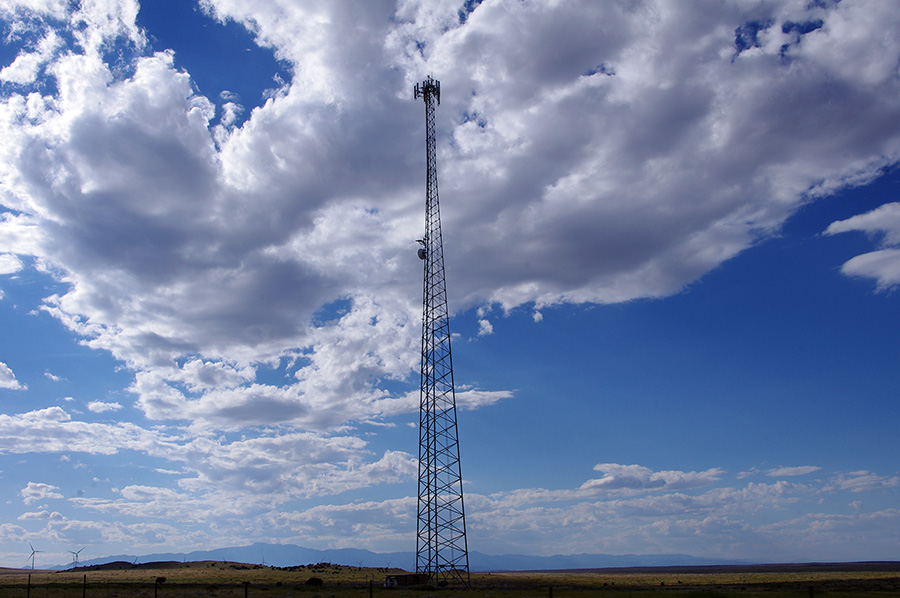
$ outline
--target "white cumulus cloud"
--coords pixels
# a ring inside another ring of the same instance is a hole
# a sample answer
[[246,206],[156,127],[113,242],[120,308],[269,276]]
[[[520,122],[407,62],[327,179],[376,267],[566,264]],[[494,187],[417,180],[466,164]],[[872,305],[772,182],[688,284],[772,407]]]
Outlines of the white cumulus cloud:
[[595,470],[603,474],[600,478],[587,481],[581,486],[581,490],[600,491],[630,491],[654,489],[666,489],[670,490],[709,485],[718,480],[724,471],[717,468],[710,469],[702,472],[656,471],[637,465],[626,465],[611,463],[603,463],[595,466]]
[[490,321],[486,319],[481,319],[478,321],[479,325],[478,336],[492,335],[494,331],[493,327]]
[[49,499],[59,499],[64,497],[59,492],[59,488],[49,484],[42,483],[28,482],[27,486],[19,492],[22,497],[25,504],[32,504],[32,503]]
[[18,381],[15,375],[6,363],[0,362],[0,388],[3,388],[13,390],[26,390],[27,386]]
[[841,269],[847,275],[876,279],[879,289],[887,289],[900,285],[900,203],[887,203],[867,213],[858,215],[845,220],[833,222],[825,231],[826,236],[851,231],[863,232],[871,236],[882,235],[881,249],[857,256],[847,261]]
[[87,406],[89,411],[96,413],[100,413],[112,411],[116,411],[122,409],[122,405],[118,403],[112,402],[112,403],[97,401],[89,402]]
[[18,257],[12,254],[0,254],[0,274],[12,274],[17,272],[23,268],[23,265],[21,261]]

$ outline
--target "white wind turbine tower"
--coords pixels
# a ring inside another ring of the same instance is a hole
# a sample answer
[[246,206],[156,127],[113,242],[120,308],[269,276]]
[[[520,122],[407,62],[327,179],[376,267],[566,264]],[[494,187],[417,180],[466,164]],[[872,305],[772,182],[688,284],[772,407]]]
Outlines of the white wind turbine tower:
[[78,563],[80,552],[84,550],[84,547],[76,551],[69,551],[73,556],[73,562],[72,566],[73,568],[77,568],[78,567]]
[[30,542],[29,541],[29,546],[31,549],[31,553],[29,558],[31,559],[31,569],[34,570],[35,566],[35,557],[36,553],[44,552],[42,551],[36,550]]

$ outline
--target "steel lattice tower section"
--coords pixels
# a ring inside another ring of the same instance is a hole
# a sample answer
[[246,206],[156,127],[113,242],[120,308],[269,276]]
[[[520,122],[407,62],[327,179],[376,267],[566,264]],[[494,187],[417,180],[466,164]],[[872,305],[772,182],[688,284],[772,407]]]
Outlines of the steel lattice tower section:
[[440,82],[430,77],[415,86],[414,98],[423,97],[425,104],[427,169],[425,235],[418,253],[424,262],[423,329],[421,353],[420,425],[417,526],[417,553],[416,572],[428,574],[434,583],[459,582],[468,587],[470,581],[458,439],[456,408],[439,205],[435,141],[435,103],[440,104]]

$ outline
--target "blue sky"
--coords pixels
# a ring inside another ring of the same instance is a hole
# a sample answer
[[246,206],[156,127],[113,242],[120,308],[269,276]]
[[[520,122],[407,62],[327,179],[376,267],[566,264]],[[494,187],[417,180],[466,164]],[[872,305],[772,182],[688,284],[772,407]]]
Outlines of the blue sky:
[[261,541],[391,551],[414,550],[421,266],[415,252],[424,217],[424,117],[411,87],[430,73],[443,82],[437,117],[439,174],[470,549],[492,554],[681,553],[756,561],[900,559],[900,472],[896,463],[900,343],[900,39],[900,9],[885,2],[567,2],[332,2],[217,0],[185,2],[10,0],[0,4],[0,447],[0,565],[22,566],[35,545],[37,566],[64,563],[82,546],[81,558],[213,548]]

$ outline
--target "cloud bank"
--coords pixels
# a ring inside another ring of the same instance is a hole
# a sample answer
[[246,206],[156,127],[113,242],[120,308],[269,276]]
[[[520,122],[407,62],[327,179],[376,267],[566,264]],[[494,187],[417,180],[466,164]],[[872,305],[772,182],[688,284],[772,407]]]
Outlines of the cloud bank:
[[[778,228],[799,206],[822,194],[871,179],[900,156],[896,35],[897,13],[882,3],[713,3],[675,12],[666,2],[628,4],[485,2],[461,11],[454,3],[368,3],[366,8],[282,2],[207,1],[201,4],[211,19],[241,22],[290,67],[293,77],[253,109],[241,126],[192,87],[190,73],[175,69],[171,50],[149,51],[146,32],[136,26],[137,4],[125,0],[101,5],[7,3],[8,36],[22,47],[17,58],[3,69],[3,217],[0,236],[8,253],[40,259],[69,289],[46,298],[44,309],[96,348],[107,350],[134,370],[138,405],[152,420],[188,420],[206,426],[282,423],[318,429],[378,415],[386,395],[377,381],[408,378],[416,366],[417,280],[414,244],[420,220],[421,118],[408,93],[422,73],[436,73],[446,90],[439,121],[441,175],[454,305],[548,306],[565,302],[601,303],[670,295]],[[848,262],[846,273],[877,276],[880,286],[893,284],[893,248]],[[259,383],[256,368],[286,366],[296,382],[282,388]],[[861,224],[833,224],[831,233]]]
[[[631,479],[664,480],[663,484],[631,484],[627,493],[620,487],[555,489],[529,488],[486,495],[470,489],[466,495],[473,540],[484,553],[505,551],[547,555],[585,552],[626,553],[632,552],[717,554],[721,558],[787,559],[797,555],[809,560],[828,558],[834,542],[844,542],[848,560],[864,560],[895,552],[895,529],[900,511],[889,505],[850,515],[837,514],[841,504],[855,497],[874,503],[880,491],[897,486],[900,479],[867,472],[821,472],[802,483],[780,479],[739,481],[719,467],[707,472],[657,471],[643,466],[607,463],[596,466],[602,471],[630,472]],[[129,542],[134,549],[151,546],[178,532],[181,550],[214,541],[224,544],[257,534],[288,543],[362,547],[380,550],[406,550],[415,519],[415,497],[331,503],[295,509],[273,509],[262,495],[252,502],[247,494],[199,496],[187,490],[136,484],[118,489],[112,498],[64,498],[56,486],[31,481],[20,492],[26,507],[33,509],[22,513],[18,521],[41,524],[43,537],[71,543],[88,537],[92,543]],[[100,521],[63,515],[57,510],[66,500],[79,508],[82,515],[103,517]]]

